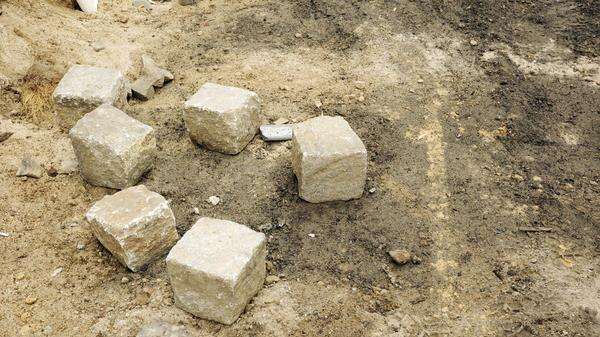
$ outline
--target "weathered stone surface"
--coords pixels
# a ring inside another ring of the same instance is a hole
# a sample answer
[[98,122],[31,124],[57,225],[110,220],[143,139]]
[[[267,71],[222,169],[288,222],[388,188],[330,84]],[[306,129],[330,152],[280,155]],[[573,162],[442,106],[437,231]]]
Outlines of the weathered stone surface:
[[291,125],[287,125],[283,124],[284,125],[261,125],[260,130],[262,138],[266,141],[284,141],[292,139],[293,133],[293,129]]
[[184,105],[185,110],[184,119],[191,138],[195,142],[212,150],[228,154],[236,154],[242,151],[252,139],[258,130],[259,122],[260,100],[257,94],[247,90],[210,83],[205,83]]
[[138,182],[141,176],[151,168],[156,146],[156,142],[153,128],[134,119],[118,109],[109,105],[102,105],[79,120],[69,133],[72,144],[78,161],[80,170],[84,179],[93,185],[119,189],[134,185]]
[[23,158],[17,171],[16,176],[20,177],[23,176],[34,178],[40,178],[43,174],[43,169],[41,165],[34,159],[29,155],[28,155]]
[[155,321],[142,327],[138,333],[136,337],[189,337],[191,336],[183,326],[179,326],[175,325],[162,321]]
[[176,305],[196,316],[230,325],[237,319],[253,296],[261,289],[266,275],[265,259],[266,255],[266,242],[264,234],[256,232],[245,226],[229,221],[201,217],[171,250],[167,258],[167,267],[174,293]]
[[165,83],[173,80],[174,78],[173,74],[167,70],[159,67],[152,58],[147,55],[142,55],[142,65],[143,67],[142,74],[150,80],[155,87],[162,87]]
[[147,76],[142,76],[133,83],[131,87],[132,92],[134,97],[143,100],[147,100],[153,97],[155,92],[153,84],[155,82]]
[[143,185],[138,185],[105,197],[94,204],[86,214],[86,218],[95,236],[119,261],[133,271],[137,271],[165,253],[180,239],[175,226],[175,218],[167,202],[160,194],[150,191]]
[[298,180],[299,194],[302,199],[314,203],[338,200],[348,200],[358,198],[362,195],[366,179],[367,157],[367,152],[363,143],[350,126],[342,117],[321,116],[295,125],[293,132],[292,157],[292,167]]
[[103,104],[109,104],[119,108],[123,107],[126,103],[127,95],[127,87],[125,78],[119,71],[111,69],[87,66],[74,65],[67,72],[59,83],[53,94],[53,98],[58,108],[58,114],[62,127],[67,128],[71,127],[85,114]]

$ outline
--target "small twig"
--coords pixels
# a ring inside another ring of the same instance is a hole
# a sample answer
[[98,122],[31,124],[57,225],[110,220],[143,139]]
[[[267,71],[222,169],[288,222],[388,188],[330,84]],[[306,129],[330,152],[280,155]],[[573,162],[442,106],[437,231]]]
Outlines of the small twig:
[[544,227],[519,227],[518,230],[522,232],[550,232],[554,230],[552,228]]

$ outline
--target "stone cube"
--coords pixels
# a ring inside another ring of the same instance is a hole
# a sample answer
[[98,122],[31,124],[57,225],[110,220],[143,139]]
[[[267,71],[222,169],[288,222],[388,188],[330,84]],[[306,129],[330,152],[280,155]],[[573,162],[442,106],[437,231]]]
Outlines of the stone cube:
[[172,249],[167,257],[167,267],[174,293],[176,305],[196,316],[226,324],[234,323],[251,299],[262,287],[266,273],[265,261],[266,255],[266,244],[265,235],[242,225],[229,221],[210,218],[200,218]]
[[133,271],[138,271],[154,260],[166,253],[176,243],[179,238],[175,225],[174,215],[167,202],[160,194],[150,191],[143,185],[138,185],[105,197],[94,204],[86,214],[86,218],[90,225],[92,231],[105,248],[111,252],[122,264]]
[[367,159],[367,152],[363,143],[343,117],[320,116],[294,126],[292,142],[292,167],[298,181],[299,196],[308,202],[315,203],[339,200],[348,200],[358,198],[362,195],[366,179]]
[[90,66],[74,65],[68,70],[59,83],[53,94],[53,99],[57,107],[57,111],[61,126],[67,129],[73,126],[82,116],[103,104],[109,104],[119,108],[123,107],[126,103],[127,97],[126,79],[119,71],[111,69]]
[[242,151],[253,138],[258,131],[259,123],[260,100],[257,94],[247,90],[210,83],[206,83],[186,102],[184,107],[185,111],[184,118],[190,136],[193,141],[211,150],[229,154],[236,154]]
[[153,128],[134,119],[115,107],[108,105],[102,105],[79,120],[69,133],[70,138],[79,164],[81,174],[86,181],[93,185],[117,189],[122,189],[136,184],[144,173],[152,167],[156,146],[156,142]]

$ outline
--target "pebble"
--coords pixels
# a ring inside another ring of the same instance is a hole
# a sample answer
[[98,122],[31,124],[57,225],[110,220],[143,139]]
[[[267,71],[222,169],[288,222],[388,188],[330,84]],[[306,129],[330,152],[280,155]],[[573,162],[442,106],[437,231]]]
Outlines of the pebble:
[[388,253],[396,264],[400,265],[404,265],[411,261],[412,259],[412,255],[406,250],[392,250],[394,251],[389,251]]
[[98,52],[104,50],[106,48],[104,44],[101,42],[96,41],[91,44],[92,49],[96,52]]
[[297,38],[302,38],[302,34],[300,33],[296,33],[295,36]]
[[200,213],[200,211],[198,207],[194,207],[193,209],[193,213],[197,215],[201,214]]
[[124,276],[123,278],[122,276],[121,283],[124,284],[125,284],[129,282],[130,280],[129,278]]
[[59,275],[63,270],[63,269],[64,268],[60,267],[56,269],[52,272],[52,277],[55,277]]
[[315,238],[317,236],[313,233],[309,233],[308,236],[312,238]]
[[471,39],[470,42],[471,45],[474,46],[478,45],[478,41],[474,39]]
[[532,179],[533,182],[538,182],[538,183],[542,181],[542,178],[538,176],[533,176]]
[[31,305],[37,302],[37,298],[35,297],[29,296],[25,299],[25,303],[29,305]]
[[43,169],[41,165],[35,160],[31,156],[27,155],[22,160],[16,174],[17,177],[23,177],[40,178],[43,173]]
[[206,201],[214,206],[218,205],[220,202],[220,198],[217,196],[210,196]]
[[280,278],[278,276],[274,275],[270,275],[266,277],[265,282],[268,285],[279,282],[280,280]]
[[315,106],[318,108],[322,107],[323,104],[322,104],[321,100],[317,99],[316,101],[315,99]]
[[84,245],[86,244],[80,244],[82,243],[78,244],[77,244],[76,248],[78,249],[76,250],[84,250],[86,246]]
[[372,187],[374,188],[369,189],[369,193],[373,194],[374,193],[376,192],[376,188]]
[[15,279],[19,281],[24,279],[26,275],[24,273],[20,273],[16,275]]
[[0,237],[8,237],[10,236],[9,233],[4,232],[0,232]]

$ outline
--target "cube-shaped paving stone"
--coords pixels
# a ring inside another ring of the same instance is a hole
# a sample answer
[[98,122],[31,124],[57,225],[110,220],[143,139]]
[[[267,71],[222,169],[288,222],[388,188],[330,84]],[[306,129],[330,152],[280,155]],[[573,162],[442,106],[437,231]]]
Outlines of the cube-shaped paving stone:
[[366,179],[367,157],[367,151],[362,141],[342,117],[321,116],[296,125],[293,130],[292,149],[292,166],[298,181],[299,195],[302,199],[314,203],[338,200],[348,200],[358,198],[362,195]]
[[126,80],[122,74],[118,70],[90,66],[74,65],[67,72],[59,83],[53,94],[54,101],[57,106],[57,111],[60,121],[61,126],[68,129],[74,125],[82,116],[103,104],[109,104],[119,108],[123,107],[126,103],[127,95]]
[[243,89],[210,83],[206,83],[184,105],[185,113],[184,118],[190,136],[193,141],[211,150],[229,154],[236,154],[243,150],[256,134],[259,126],[260,99],[256,93]]
[[136,184],[144,173],[152,167],[156,146],[156,142],[153,128],[134,119],[115,107],[108,105],[102,105],[79,120],[69,133],[70,137],[79,165],[81,173],[84,179],[93,185],[118,189],[122,189]]
[[86,218],[89,223],[93,233],[106,249],[110,251],[119,261],[133,271],[138,271],[154,260],[167,253],[179,238],[175,225],[174,215],[167,202],[160,194],[150,191],[143,185],[138,185],[105,197],[94,204],[86,214]]
[[210,218],[200,218],[172,249],[167,257],[167,267],[174,293],[176,305],[196,316],[226,324],[231,324],[237,319],[251,299],[262,287],[265,277],[266,240],[264,235],[245,226],[229,221]]

